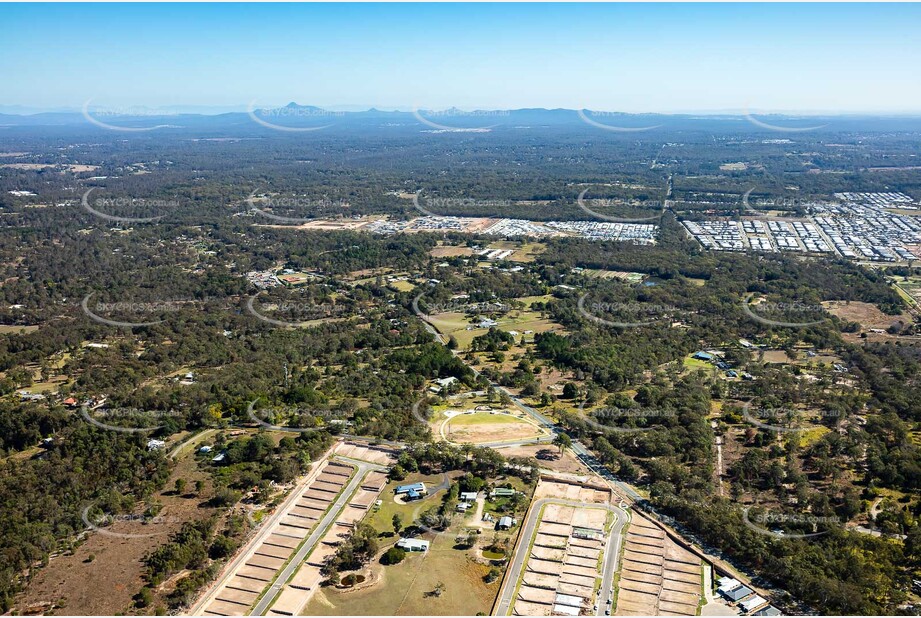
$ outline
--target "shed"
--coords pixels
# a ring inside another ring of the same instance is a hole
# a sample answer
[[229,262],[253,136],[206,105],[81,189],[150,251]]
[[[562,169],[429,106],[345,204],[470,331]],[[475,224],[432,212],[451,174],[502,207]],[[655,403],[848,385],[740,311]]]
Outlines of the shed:
[[760,596],[756,595],[750,599],[742,601],[740,605],[744,608],[746,612],[750,612],[754,610],[767,603],[766,599]]
[[396,546],[410,552],[423,552],[429,550],[429,541],[420,539],[402,538],[396,543]]

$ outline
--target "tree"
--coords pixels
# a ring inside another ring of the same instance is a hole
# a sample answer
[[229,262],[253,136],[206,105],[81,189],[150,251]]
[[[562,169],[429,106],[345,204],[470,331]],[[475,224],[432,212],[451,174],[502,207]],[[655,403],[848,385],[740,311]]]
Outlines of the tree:
[[399,534],[403,526],[402,519],[399,514],[394,514],[392,520],[392,526],[395,534]]
[[572,399],[576,398],[578,394],[578,390],[575,384],[571,382],[568,382],[564,385],[562,393],[562,397],[566,399]]
[[200,495],[202,493],[204,486],[204,482],[200,479],[195,481],[195,489],[196,495]]
[[380,560],[381,564],[388,565],[392,565],[400,563],[406,557],[406,552],[401,548],[394,546],[385,551]]
[[135,601],[135,605],[139,608],[144,608],[149,606],[153,599],[153,595],[151,589],[145,586],[145,587],[141,589],[134,599]]
[[559,432],[555,437],[553,441],[554,445],[558,446],[561,454],[565,449],[572,447],[572,441],[568,434],[561,432]]
[[185,493],[186,485],[187,483],[185,479],[181,478],[177,478],[175,482],[175,489],[177,495],[182,495]]

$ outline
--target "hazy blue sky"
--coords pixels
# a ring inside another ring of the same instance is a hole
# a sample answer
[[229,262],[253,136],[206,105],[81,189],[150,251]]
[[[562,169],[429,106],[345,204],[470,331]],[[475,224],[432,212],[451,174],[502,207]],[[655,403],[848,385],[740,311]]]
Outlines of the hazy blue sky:
[[90,98],[95,106],[245,106],[254,99],[261,108],[293,101],[329,107],[472,108],[563,107],[623,111],[808,110],[921,112],[921,5],[813,4],[705,5],[487,4],[324,4],[0,5],[0,106],[79,107]]

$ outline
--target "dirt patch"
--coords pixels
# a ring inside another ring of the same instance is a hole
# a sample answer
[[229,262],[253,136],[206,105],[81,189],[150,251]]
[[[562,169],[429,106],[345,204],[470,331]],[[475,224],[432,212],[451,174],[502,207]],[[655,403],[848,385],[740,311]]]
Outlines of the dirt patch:
[[[40,570],[24,592],[17,596],[14,606],[21,614],[29,607],[52,602],[63,608],[57,612],[72,615],[113,615],[125,612],[132,603],[132,598],[144,585],[142,559],[145,554],[168,541],[169,535],[179,530],[183,522],[204,519],[217,511],[213,509],[199,508],[199,504],[211,494],[211,483],[207,476],[198,470],[193,458],[182,457],[163,489],[153,499],[163,505],[157,523],[144,525],[138,522],[118,521],[105,529],[114,532],[137,534],[157,534],[153,536],[126,539],[89,531],[85,542],[74,550],[73,555],[60,555],[52,558],[47,567]],[[190,487],[199,479],[206,483],[202,498],[177,496],[173,490],[176,478],[184,478]]]
[[828,312],[844,320],[860,323],[864,330],[875,329],[880,329],[884,330],[897,321],[911,322],[910,316],[904,315],[887,315],[872,304],[863,302],[853,301],[847,303],[839,301],[831,301],[822,303]]
[[430,251],[430,255],[435,258],[442,257],[447,257],[468,256],[473,255],[473,250],[467,247],[451,246],[440,246],[434,248]]
[[477,444],[500,441],[509,441],[537,436],[543,433],[539,428],[529,422],[518,420],[509,415],[476,414],[472,415],[462,414],[449,419],[443,426],[443,435],[451,442]]

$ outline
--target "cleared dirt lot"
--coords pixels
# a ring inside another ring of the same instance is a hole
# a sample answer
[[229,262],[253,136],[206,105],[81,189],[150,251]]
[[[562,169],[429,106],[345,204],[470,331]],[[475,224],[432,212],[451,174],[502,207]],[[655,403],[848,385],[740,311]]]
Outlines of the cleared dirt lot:
[[701,562],[695,555],[679,546],[665,535],[664,531],[635,511],[626,538],[620,574],[618,600],[614,614],[622,616],[641,615],[696,615],[702,595]]
[[594,600],[596,579],[600,578],[599,559],[604,553],[604,533],[599,534],[597,538],[584,538],[575,535],[577,527],[604,530],[608,517],[607,511],[589,506],[593,502],[606,502],[611,493],[573,484],[542,481],[538,488],[540,494],[550,493],[560,497],[571,494],[584,495],[586,508],[552,504],[545,505],[532,542],[512,610],[513,615],[553,615],[558,604],[578,608],[584,613],[590,609]]
[[[325,510],[333,501],[338,493],[347,483],[353,471],[352,467],[336,462],[326,461],[313,479],[302,491],[301,497],[296,500],[267,536],[247,549],[248,556],[228,578],[214,590],[212,600],[204,606],[203,613],[207,615],[238,615],[245,614],[261,593],[307,536]],[[302,504],[306,496],[308,500],[307,507]],[[324,490],[314,489],[320,484]]]

